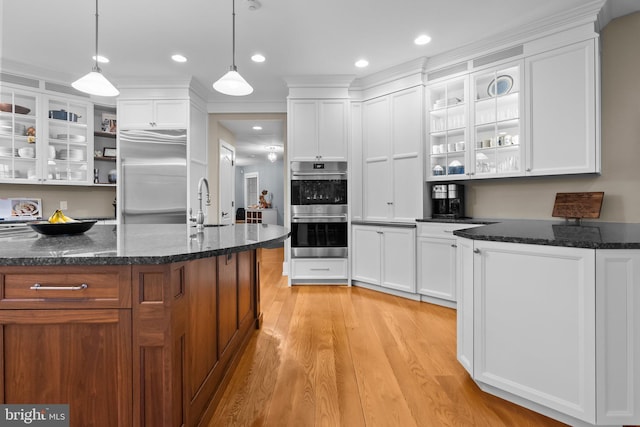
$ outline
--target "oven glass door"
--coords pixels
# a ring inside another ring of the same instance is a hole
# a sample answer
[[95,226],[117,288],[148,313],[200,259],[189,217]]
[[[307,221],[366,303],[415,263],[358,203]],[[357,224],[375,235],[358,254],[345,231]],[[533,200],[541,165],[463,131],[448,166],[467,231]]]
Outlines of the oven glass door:
[[291,205],[347,205],[347,180],[335,179],[306,179],[302,180],[291,180]]
[[292,229],[291,234],[292,257],[347,257],[347,222],[296,222],[291,224]]

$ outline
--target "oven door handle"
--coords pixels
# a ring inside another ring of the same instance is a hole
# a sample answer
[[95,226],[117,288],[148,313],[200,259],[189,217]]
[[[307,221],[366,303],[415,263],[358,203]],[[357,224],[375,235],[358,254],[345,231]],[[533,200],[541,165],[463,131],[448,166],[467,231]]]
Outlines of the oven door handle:
[[294,177],[299,176],[303,176],[307,177],[311,176],[315,176],[321,179],[324,177],[334,175],[345,176],[348,174],[345,172],[324,172],[320,173],[316,172],[292,172],[292,176]]
[[292,221],[309,220],[314,220],[310,222],[323,222],[323,220],[332,219],[339,219],[344,220],[340,222],[346,222],[347,216],[345,213],[340,215],[295,215],[292,217]]

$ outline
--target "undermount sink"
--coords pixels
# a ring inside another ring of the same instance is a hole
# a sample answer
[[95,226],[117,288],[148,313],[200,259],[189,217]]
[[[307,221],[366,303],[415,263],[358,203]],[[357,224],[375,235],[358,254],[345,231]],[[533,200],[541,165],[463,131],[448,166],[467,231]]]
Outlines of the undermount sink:
[[11,224],[0,224],[0,238],[7,239],[16,239],[33,238],[37,237],[37,233],[30,227],[25,223],[15,223]]

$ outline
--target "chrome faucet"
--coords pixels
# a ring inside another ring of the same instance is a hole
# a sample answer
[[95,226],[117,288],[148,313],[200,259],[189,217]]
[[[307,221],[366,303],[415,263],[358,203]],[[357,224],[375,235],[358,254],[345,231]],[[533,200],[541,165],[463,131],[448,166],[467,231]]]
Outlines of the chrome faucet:
[[203,200],[202,187],[203,183],[206,187],[206,201],[205,199],[206,206],[210,206],[211,202],[210,195],[208,180],[204,177],[201,177],[198,183],[198,194],[199,208],[195,218],[191,216],[191,210],[190,213],[190,221],[196,222],[196,227],[197,231],[202,231],[204,227],[204,221],[205,215],[203,211],[202,198]]

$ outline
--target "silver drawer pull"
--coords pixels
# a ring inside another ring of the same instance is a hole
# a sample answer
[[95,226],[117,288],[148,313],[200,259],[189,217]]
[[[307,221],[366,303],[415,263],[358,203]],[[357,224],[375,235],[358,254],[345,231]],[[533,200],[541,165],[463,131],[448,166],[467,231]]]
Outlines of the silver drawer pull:
[[43,286],[39,283],[35,283],[34,285],[29,288],[32,290],[67,290],[74,291],[83,290],[88,288],[88,285],[85,283],[80,284],[82,285],[76,286],[62,286],[64,287],[56,286]]
[[311,271],[330,271],[330,268],[310,268]]

